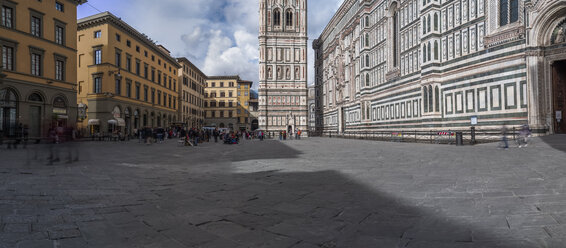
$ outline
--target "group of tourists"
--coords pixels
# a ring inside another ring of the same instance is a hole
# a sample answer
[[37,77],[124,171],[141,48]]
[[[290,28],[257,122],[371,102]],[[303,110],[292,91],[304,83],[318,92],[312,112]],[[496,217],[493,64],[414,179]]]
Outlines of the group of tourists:
[[287,140],[287,138],[292,139],[293,139],[293,134],[295,139],[300,140],[302,132],[300,129],[296,128],[294,131],[294,133],[287,133],[287,131],[280,131],[279,134],[279,140]]

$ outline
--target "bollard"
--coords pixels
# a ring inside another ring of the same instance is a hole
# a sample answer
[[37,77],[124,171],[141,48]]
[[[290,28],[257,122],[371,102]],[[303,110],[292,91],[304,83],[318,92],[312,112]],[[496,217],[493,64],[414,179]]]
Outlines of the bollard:
[[471,127],[471,145],[475,145],[476,141],[475,136],[476,136],[475,127]]
[[459,146],[463,146],[463,133],[461,132],[456,132],[456,145]]

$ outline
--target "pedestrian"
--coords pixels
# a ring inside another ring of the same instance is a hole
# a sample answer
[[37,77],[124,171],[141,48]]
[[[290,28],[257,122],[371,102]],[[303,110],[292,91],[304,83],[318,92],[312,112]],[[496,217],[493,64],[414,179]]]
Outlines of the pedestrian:
[[282,140],[283,138],[283,131],[280,131],[279,134],[279,140]]
[[508,149],[508,145],[507,134],[508,131],[506,125],[503,125],[501,129],[502,141],[503,149]]
[[528,139],[531,135],[531,131],[528,125],[526,124],[522,126],[519,135],[520,133],[520,137],[518,141],[519,145],[519,148],[526,147],[528,146]]
[[298,128],[297,135],[297,139],[301,140],[300,139],[302,131],[299,129]]

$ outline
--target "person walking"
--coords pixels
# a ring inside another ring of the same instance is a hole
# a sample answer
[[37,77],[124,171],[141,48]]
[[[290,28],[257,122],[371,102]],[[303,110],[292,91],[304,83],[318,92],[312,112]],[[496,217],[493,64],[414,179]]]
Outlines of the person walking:
[[522,126],[519,135],[520,133],[520,137],[518,141],[519,147],[520,148],[529,146],[528,145],[528,140],[531,135],[531,131],[528,125],[526,124]]
[[501,131],[502,139],[502,143],[503,147],[502,148],[507,150],[508,148],[508,143],[507,134],[508,130],[506,126],[507,125],[503,125]]

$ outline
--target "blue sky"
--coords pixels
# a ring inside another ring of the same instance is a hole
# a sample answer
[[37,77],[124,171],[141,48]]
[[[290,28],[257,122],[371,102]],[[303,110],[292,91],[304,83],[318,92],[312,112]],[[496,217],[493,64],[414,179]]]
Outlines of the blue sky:
[[[254,89],[258,85],[258,12],[259,0],[118,0],[89,0],[87,4],[79,6],[77,15],[81,18],[102,12],[109,11],[151,38],[171,51],[173,57],[186,57],[208,75],[240,75],[243,79],[254,81]],[[343,0],[308,0],[309,42],[309,84],[313,83],[313,55],[311,47],[312,40],[318,37]]]

